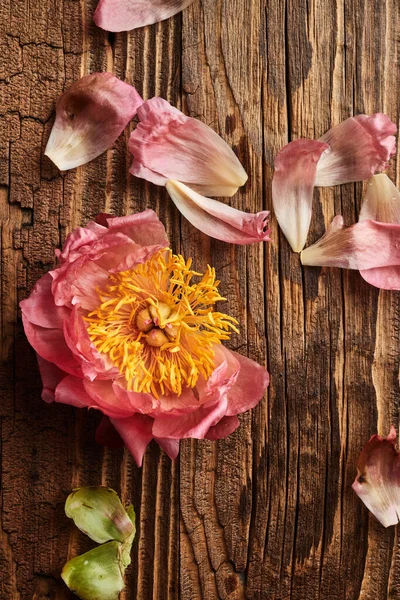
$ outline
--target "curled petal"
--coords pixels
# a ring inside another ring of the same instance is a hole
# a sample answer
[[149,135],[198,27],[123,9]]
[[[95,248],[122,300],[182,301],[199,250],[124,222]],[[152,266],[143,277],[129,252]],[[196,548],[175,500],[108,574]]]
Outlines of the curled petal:
[[367,507],[384,526],[396,525],[400,519],[400,460],[399,453],[396,448],[396,431],[393,425],[387,438],[383,438],[378,435],[373,435],[363,449],[357,463],[357,477],[351,486]]
[[193,0],[100,0],[94,14],[93,19],[96,25],[107,31],[115,32],[128,31],[141,27],[153,24],[171,17],[181,11],[193,2]]
[[329,149],[328,145],[320,141],[300,139],[288,144],[279,152],[275,160],[275,171],[272,184],[273,205],[276,217],[281,228],[292,249],[296,252],[301,252],[306,242],[311,219],[314,187],[318,162],[323,154]]
[[129,148],[134,157],[130,172],[137,177],[141,177],[160,185],[165,185],[168,179],[179,180],[204,195],[219,196],[232,196],[247,180],[247,175],[235,154],[222,138],[208,126],[196,119],[188,117],[161,98],[153,98],[141,105],[137,112],[140,121],[135,131],[131,134]]
[[214,426],[210,427],[204,439],[215,441],[226,437],[235,431],[239,427],[240,423],[237,416],[225,416]]
[[[368,184],[366,196],[360,211],[359,220],[362,221],[368,219],[386,223],[400,224],[400,192],[391,181],[386,174],[378,174],[373,177]],[[400,290],[400,266],[389,266],[360,271],[361,276],[370,284],[382,289],[391,290]]]
[[269,211],[264,211],[254,214],[242,212],[223,203],[203,196],[178,181],[169,180],[165,186],[174,203],[187,220],[198,229],[209,236],[227,242],[238,244],[246,244],[263,241],[270,241],[268,224],[269,220]]
[[58,385],[66,375],[66,373],[60,369],[54,364],[44,359],[37,354],[37,359],[43,387],[41,396],[44,401],[50,403],[55,401],[55,391]]
[[386,114],[378,113],[371,116],[365,115],[359,115],[348,119],[331,129],[321,137],[320,141],[329,145],[331,151],[323,155],[318,164],[315,186],[330,186],[368,179],[372,175],[385,169],[389,160],[396,150],[396,145],[394,135],[398,129]]
[[69,311],[65,308],[60,306],[56,306],[52,292],[52,278],[49,272],[47,273],[36,282],[30,295],[27,299],[21,301],[20,304],[21,309],[26,318],[33,324],[46,328],[62,329],[64,320],[68,315]]
[[225,354],[231,354],[239,362],[240,368],[239,374],[236,383],[227,391],[228,401],[228,408],[226,414],[228,416],[233,416],[244,412],[255,407],[261,399],[269,384],[269,374],[265,368],[254,361],[237,353],[222,347]]
[[361,270],[379,267],[396,266],[400,265],[400,225],[383,223],[367,220],[357,223],[347,228],[343,227],[343,220],[342,216],[336,216],[322,238],[312,245],[301,252],[301,261],[303,265],[337,267]]
[[84,77],[74,84],[58,98],[56,105],[56,119],[46,147],[45,153],[56,165],[61,170],[67,170],[85,164],[100,155],[113,144],[136,113],[138,108],[143,101],[134,87],[120,80],[110,73],[95,73]]

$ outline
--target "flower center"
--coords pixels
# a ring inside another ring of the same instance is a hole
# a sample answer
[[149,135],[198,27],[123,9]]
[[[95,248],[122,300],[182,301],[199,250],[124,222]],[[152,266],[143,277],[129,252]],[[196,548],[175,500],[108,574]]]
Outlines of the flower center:
[[[151,393],[155,396],[173,394],[180,395],[185,387],[194,388],[200,376],[208,379],[215,367],[213,346],[229,338],[232,330],[237,332],[235,319],[222,313],[211,311],[217,301],[225,300],[218,292],[219,281],[215,280],[215,270],[208,266],[204,276],[191,270],[191,260],[185,261],[182,256],[173,254],[170,249],[164,249],[154,254],[148,261],[126,271],[110,274],[106,288],[97,290],[100,302],[99,306],[85,318],[90,339],[98,351],[108,355],[124,376],[128,390]],[[196,282],[191,281],[196,276],[202,278]]]

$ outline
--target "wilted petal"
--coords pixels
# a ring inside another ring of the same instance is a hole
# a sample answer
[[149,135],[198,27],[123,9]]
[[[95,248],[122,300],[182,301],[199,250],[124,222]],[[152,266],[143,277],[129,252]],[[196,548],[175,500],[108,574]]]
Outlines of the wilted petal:
[[110,73],[95,73],[84,77],[74,84],[58,98],[56,105],[56,119],[46,147],[45,153],[56,165],[61,170],[67,170],[85,164],[98,156],[109,148],[113,144],[136,113],[138,108],[143,101],[134,87],[120,80]]
[[318,164],[315,186],[330,186],[368,179],[372,175],[385,169],[388,161],[395,153],[396,145],[394,135],[398,129],[386,114],[378,113],[371,116],[367,115],[358,115],[348,119],[331,129],[321,137],[320,141],[329,145],[330,151],[322,156]]
[[153,98],[143,103],[137,112],[140,123],[130,137],[129,148],[134,157],[130,172],[137,177],[142,177],[159,185],[164,184],[170,179],[179,180],[204,195],[219,196],[231,196],[247,181],[247,175],[238,159],[231,149],[213,129],[196,119],[188,117],[161,98]]
[[296,252],[301,252],[306,242],[311,219],[314,187],[318,162],[325,151],[329,149],[328,145],[320,141],[300,139],[288,144],[279,152],[275,160],[275,172],[273,177],[272,188],[273,204],[276,217],[281,228],[292,249]]
[[263,211],[256,214],[247,213],[233,208],[221,202],[203,196],[178,181],[169,180],[165,186],[171,198],[179,210],[188,221],[198,229],[211,237],[227,242],[238,244],[246,244],[263,241],[270,241],[270,231],[268,227],[269,211]]
[[[368,184],[366,196],[360,211],[359,220],[371,219],[376,221],[388,223],[400,224],[400,192],[386,174],[378,174],[373,177]],[[400,267],[392,266],[360,271],[361,276],[369,283],[381,289],[392,290],[400,290]]]
[[400,265],[400,225],[381,223],[368,220],[357,223],[347,228],[343,227],[343,220],[342,216],[336,216],[322,238],[312,245],[301,252],[301,261],[303,265],[337,267],[361,270],[379,267],[394,266]]
[[383,438],[378,435],[373,435],[363,449],[357,463],[357,476],[352,486],[354,490],[367,507],[384,526],[396,525],[400,519],[400,462],[399,453],[396,448],[396,430],[392,425],[388,438]]
[[187,7],[194,0],[100,0],[93,17],[94,22],[100,27],[108,31],[116,32],[127,31],[137,28],[153,24],[171,17]]

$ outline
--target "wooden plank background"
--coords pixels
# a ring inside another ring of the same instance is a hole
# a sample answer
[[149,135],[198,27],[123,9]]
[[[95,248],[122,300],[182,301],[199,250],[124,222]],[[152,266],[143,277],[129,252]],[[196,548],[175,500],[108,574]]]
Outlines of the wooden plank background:
[[[357,272],[303,268],[272,220],[273,243],[238,248],[205,237],[182,219],[163,190],[129,176],[128,130],[108,152],[90,164],[62,175],[43,154],[54,116],[54,98],[85,73],[107,70],[131,83],[147,98],[159,95],[213,127],[234,148],[250,176],[247,185],[230,201],[234,206],[254,211],[271,208],[271,183],[274,155],[286,142],[299,137],[320,137],[330,126],[356,113],[383,111],[399,122],[399,0],[197,0],[182,14],[166,22],[129,33],[109,34],[95,27],[91,19],[97,0],[0,0],[0,114],[1,318],[1,452],[0,600],[66,600],[72,597],[58,576],[66,559],[90,546],[62,513],[66,496],[74,486],[107,483],[135,504],[139,527],[123,600],[383,600],[400,598],[400,542],[396,528],[383,529],[351,491],[358,452],[372,433],[388,434],[390,424],[399,425],[399,293],[379,291],[365,283]],[[67,232],[104,210],[120,216],[147,207],[155,208],[167,227],[174,249],[194,258],[197,270],[214,264],[232,314],[239,318],[241,334],[231,340],[231,347],[268,366],[272,377],[268,394],[256,409],[241,416],[241,428],[221,442],[183,441],[179,458],[174,464],[152,444],[139,470],[126,452],[98,448],[92,439],[100,415],[60,405],[47,405],[40,400],[41,387],[34,354],[24,337],[17,302],[27,296],[35,280],[54,265],[54,248],[61,245]],[[317,240],[334,214],[343,214],[347,224],[355,222],[362,198],[362,184],[317,190],[309,242]],[[393,159],[389,172],[399,185],[399,172]]]

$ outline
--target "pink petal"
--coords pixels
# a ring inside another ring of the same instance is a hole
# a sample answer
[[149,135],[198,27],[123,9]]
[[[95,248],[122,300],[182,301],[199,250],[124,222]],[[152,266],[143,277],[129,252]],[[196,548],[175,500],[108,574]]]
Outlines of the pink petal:
[[45,328],[62,329],[64,319],[68,317],[70,311],[64,307],[55,306],[54,298],[51,290],[52,284],[52,278],[50,273],[47,273],[36,282],[29,297],[20,302],[21,309],[27,320],[34,324]]
[[153,419],[144,415],[135,414],[131,417],[122,419],[111,419],[112,424],[120,435],[132,456],[139,467],[142,465],[143,456],[147,446],[153,438],[152,427]]
[[272,183],[273,204],[276,217],[281,228],[292,249],[296,252],[301,252],[306,242],[311,219],[313,195],[318,162],[329,148],[327,144],[320,141],[300,139],[288,144],[279,152],[275,160],[275,170]]
[[378,113],[371,116],[365,115],[359,115],[348,119],[331,129],[321,137],[320,141],[330,145],[330,152],[323,155],[318,164],[315,186],[329,186],[367,179],[372,175],[385,169],[389,160],[396,153],[396,145],[394,135],[398,129],[386,114]]
[[108,31],[116,32],[127,31],[156,23],[169,18],[173,16],[191,4],[194,0],[100,0],[93,17],[94,22],[100,27]]
[[104,152],[113,144],[136,113],[138,108],[143,101],[134,87],[120,80],[110,73],[95,73],[86,76],[75,83],[58,98],[56,105],[56,119],[46,147],[45,153],[57,166],[61,170],[71,169],[89,162]]
[[82,372],[70,349],[66,344],[62,330],[56,329],[45,328],[32,324],[23,313],[22,317],[25,333],[28,340],[39,356],[48,361],[57,365],[62,370],[70,374],[78,377],[82,377]]
[[343,220],[342,216],[336,216],[323,237],[314,244],[301,252],[301,261],[303,265],[337,267],[362,270],[400,265],[400,225],[382,223],[366,220],[355,224],[347,228],[343,227]]
[[153,429],[152,429],[154,437],[181,439],[186,438],[190,438],[201,439],[205,438],[210,428],[214,426],[225,416],[227,408],[227,399],[225,394],[217,403],[209,405],[201,405],[198,410],[186,415],[175,417],[158,417],[154,419]]
[[109,216],[106,220],[109,230],[113,232],[120,232],[132,239],[137,244],[141,246],[151,246],[155,245],[167,247],[169,244],[164,225],[162,224],[157,215],[153,210],[148,209],[142,212],[122,217],[113,217]]
[[244,412],[255,407],[263,397],[266,390],[269,384],[269,375],[266,369],[254,361],[237,353],[224,348],[225,353],[231,353],[240,365],[240,369],[238,377],[234,385],[227,391],[228,405],[226,416],[234,416]]
[[138,110],[139,124],[130,137],[129,148],[134,157],[131,173],[139,177],[143,177],[158,184],[162,181],[164,185],[168,179],[176,179],[188,185],[193,189],[205,195],[222,196],[231,196],[247,181],[247,175],[236,156],[230,148],[214,130],[196,119],[186,116],[161,98],[154,98],[143,103]]
[[191,224],[204,233],[216,239],[237,244],[246,244],[263,241],[270,241],[268,225],[269,217],[269,211],[264,211],[254,214],[243,212],[215,200],[202,196],[180,182],[173,180],[169,180],[166,185],[167,190],[172,200],[183,215]]
[[37,354],[37,359],[42,382],[43,388],[41,397],[44,401],[49,403],[55,401],[55,390],[57,386],[61,381],[67,374],[54,364],[44,359]]
[[84,309],[90,311],[95,309],[99,304],[99,297],[96,290],[105,286],[108,280],[108,274],[106,270],[95,263],[87,256],[82,256],[72,263],[66,263],[59,268],[51,272],[53,277],[52,290],[55,302],[58,306],[79,304]]
[[71,405],[80,408],[92,407],[97,409],[96,405],[84,389],[83,380],[69,375],[62,380],[58,385],[55,391],[55,402]]
[[72,262],[78,258],[83,254],[87,254],[90,250],[91,246],[105,235],[107,234],[107,228],[100,225],[92,221],[87,223],[86,227],[78,227],[68,234],[65,241],[62,251],[56,249],[56,253],[59,263]]
[[116,397],[111,380],[99,380],[89,381],[85,379],[83,382],[83,386],[85,391],[91,399],[92,405],[97,407],[107,416],[117,419],[130,417],[134,412],[129,401],[122,402],[121,399]]
[[207,434],[205,438],[209,440],[215,441],[226,437],[235,431],[239,427],[240,423],[237,416],[225,416],[214,426],[210,427]]
[[180,441],[177,439],[172,439],[154,438],[164,452],[173,460],[177,458],[179,451]]
[[398,524],[400,517],[400,460],[399,453],[396,448],[396,429],[392,426],[388,438],[383,438],[378,435],[373,435],[363,449],[357,463],[357,477],[351,486],[367,507],[381,523],[385,527]]
[[103,416],[102,420],[97,428],[95,436],[96,442],[100,445],[115,449],[122,447],[125,444],[119,434],[111,423],[109,417]]

